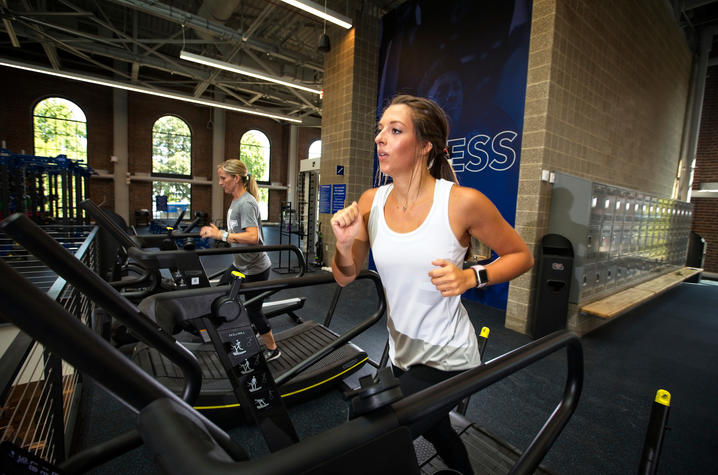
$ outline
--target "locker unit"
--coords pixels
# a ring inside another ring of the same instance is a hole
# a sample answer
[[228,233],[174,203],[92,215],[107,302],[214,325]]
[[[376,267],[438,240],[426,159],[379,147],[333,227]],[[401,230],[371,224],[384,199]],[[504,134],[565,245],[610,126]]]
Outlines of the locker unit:
[[570,302],[579,305],[607,296],[685,264],[692,217],[692,204],[625,188],[592,181],[556,171],[554,180],[548,233],[561,234],[571,241],[575,251],[573,280],[569,297]]

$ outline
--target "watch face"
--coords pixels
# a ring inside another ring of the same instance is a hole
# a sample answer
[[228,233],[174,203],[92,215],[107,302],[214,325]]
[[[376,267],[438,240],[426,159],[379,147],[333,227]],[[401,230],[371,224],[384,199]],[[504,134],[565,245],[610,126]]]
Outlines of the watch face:
[[482,268],[483,269],[478,269],[476,272],[478,285],[486,284],[488,281],[488,275],[486,269]]

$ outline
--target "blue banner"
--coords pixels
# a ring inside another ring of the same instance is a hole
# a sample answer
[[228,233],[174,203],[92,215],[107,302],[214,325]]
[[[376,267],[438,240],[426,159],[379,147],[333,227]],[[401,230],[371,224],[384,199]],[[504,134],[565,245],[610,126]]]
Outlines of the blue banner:
[[168,197],[166,196],[157,195],[156,198],[156,210],[159,211],[164,211],[164,212],[168,211]]
[[319,196],[319,212],[327,214],[331,213],[331,185],[320,185]]
[[346,184],[333,184],[332,187],[332,213],[335,213],[345,207],[346,188]]
[[[380,57],[380,75],[378,105],[378,115],[396,94],[404,93],[431,98],[441,105],[449,117],[451,129],[448,145],[454,169],[461,185],[475,188],[485,194],[497,207],[505,219],[513,226],[515,218],[530,33],[532,0],[479,1],[475,0],[448,0],[440,2],[425,0],[411,0],[384,16]],[[466,297],[505,310],[508,297],[508,283],[466,293]],[[378,164],[375,157],[374,169],[376,177]]]

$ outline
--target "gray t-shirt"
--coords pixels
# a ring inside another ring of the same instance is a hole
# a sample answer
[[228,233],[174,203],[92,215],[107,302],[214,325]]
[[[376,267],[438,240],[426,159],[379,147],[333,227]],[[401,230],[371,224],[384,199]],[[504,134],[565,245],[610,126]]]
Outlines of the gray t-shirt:
[[[264,241],[259,208],[256,200],[249,192],[245,192],[238,198],[232,201],[227,213],[227,228],[230,233],[238,233],[243,232],[249,227],[256,227],[258,231],[258,241],[257,245],[264,245]],[[238,270],[246,275],[255,275],[263,272],[271,266],[271,262],[266,252],[258,252],[256,253],[240,253],[234,254],[234,264]],[[231,243],[231,247],[245,247],[249,245],[238,243]]]

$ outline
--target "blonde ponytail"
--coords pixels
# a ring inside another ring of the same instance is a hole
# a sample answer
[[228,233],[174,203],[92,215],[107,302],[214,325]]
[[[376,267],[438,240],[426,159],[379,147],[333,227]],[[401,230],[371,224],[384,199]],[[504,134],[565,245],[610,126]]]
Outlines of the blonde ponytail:
[[259,201],[259,191],[258,186],[256,180],[253,176],[248,174],[246,177],[243,177],[245,188],[255,199],[255,200]]
[[239,159],[229,159],[219,165],[225,172],[234,176],[240,176],[246,191],[250,193],[256,200],[259,200],[259,189],[255,178],[250,174],[249,174],[247,166]]

